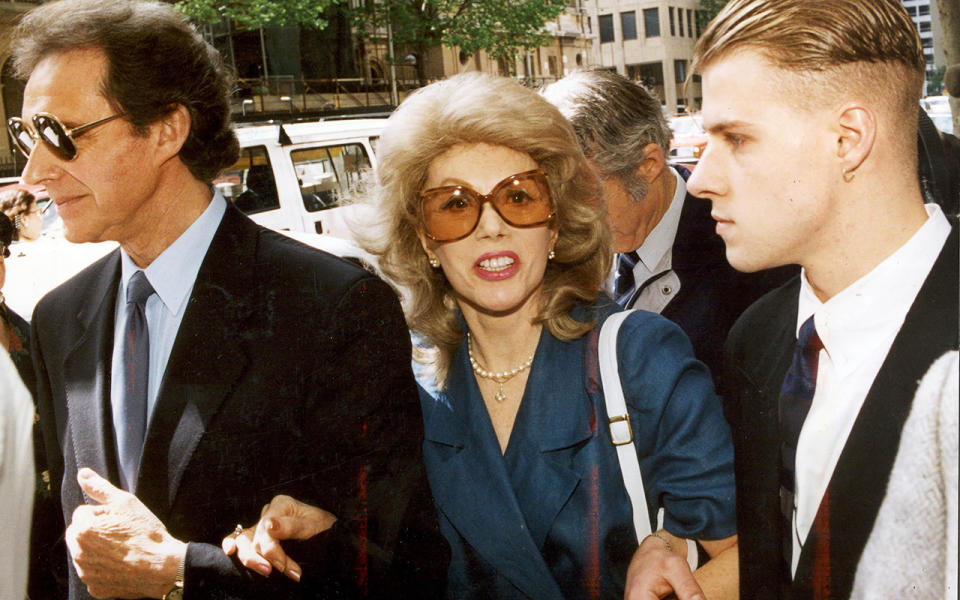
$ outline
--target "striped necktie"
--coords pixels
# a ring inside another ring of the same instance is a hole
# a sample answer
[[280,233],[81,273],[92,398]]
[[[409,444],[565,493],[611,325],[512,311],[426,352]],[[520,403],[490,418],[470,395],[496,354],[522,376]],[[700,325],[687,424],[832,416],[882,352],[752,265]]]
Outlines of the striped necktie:
[[120,425],[116,428],[118,456],[122,473],[122,478],[127,490],[134,494],[145,435],[147,419],[147,392],[149,369],[149,336],[144,304],[155,291],[141,269],[133,274],[127,285],[126,295],[127,305],[127,318],[123,338],[123,396],[121,400],[121,414]]

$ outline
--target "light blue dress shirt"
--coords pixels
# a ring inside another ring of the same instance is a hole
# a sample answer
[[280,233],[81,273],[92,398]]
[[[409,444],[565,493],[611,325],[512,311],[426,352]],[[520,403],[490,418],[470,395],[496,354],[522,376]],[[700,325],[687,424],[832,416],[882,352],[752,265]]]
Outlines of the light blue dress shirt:
[[[215,192],[212,201],[199,217],[143,271],[156,293],[147,300],[145,309],[149,333],[149,366],[147,404],[148,426],[153,412],[162,378],[200,267],[226,210],[226,202],[219,192]],[[123,390],[122,371],[122,339],[128,314],[126,300],[126,288],[133,274],[140,269],[121,247],[121,276],[115,310],[115,327],[111,377],[111,402],[114,430],[120,429],[120,409]],[[126,489],[130,489],[129,484],[121,472],[121,482]]]

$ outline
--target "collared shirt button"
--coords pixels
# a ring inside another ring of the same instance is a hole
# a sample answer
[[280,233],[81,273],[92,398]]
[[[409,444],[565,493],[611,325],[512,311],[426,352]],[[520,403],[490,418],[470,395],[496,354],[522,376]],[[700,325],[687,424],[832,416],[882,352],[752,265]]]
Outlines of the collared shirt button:
[[663,295],[669,295],[673,292],[673,288],[672,287],[668,285],[664,285],[661,290]]

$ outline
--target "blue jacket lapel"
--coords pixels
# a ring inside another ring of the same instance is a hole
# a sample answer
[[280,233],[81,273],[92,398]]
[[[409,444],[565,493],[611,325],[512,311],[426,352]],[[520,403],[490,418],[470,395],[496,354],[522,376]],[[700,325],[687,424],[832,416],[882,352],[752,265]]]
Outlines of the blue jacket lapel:
[[438,509],[470,546],[502,575],[528,596],[540,598],[563,598],[561,593],[531,536],[514,494],[491,424],[462,346],[454,360],[446,390],[436,398],[424,397],[426,421],[424,452],[431,487]]
[[514,489],[520,505],[528,508],[526,519],[531,535],[538,547],[542,547],[556,518],[586,474],[573,469],[570,452],[596,433],[596,421],[592,405],[584,392],[582,344],[562,342],[544,332],[526,388],[525,394],[507,452],[510,463],[514,465]]

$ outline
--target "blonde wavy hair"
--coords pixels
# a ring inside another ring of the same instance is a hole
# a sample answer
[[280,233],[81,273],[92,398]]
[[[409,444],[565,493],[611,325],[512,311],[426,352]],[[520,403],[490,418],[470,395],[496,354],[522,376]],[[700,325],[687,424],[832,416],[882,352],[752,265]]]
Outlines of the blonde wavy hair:
[[571,125],[552,104],[512,79],[471,72],[431,84],[411,94],[392,115],[379,141],[377,172],[357,198],[351,226],[360,245],[377,259],[380,272],[401,291],[405,316],[410,329],[430,345],[413,351],[415,360],[428,366],[442,390],[454,354],[464,337],[452,288],[441,270],[432,268],[417,236],[422,227],[419,200],[432,161],[455,145],[481,143],[503,146],[528,154],[547,174],[556,215],[553,226],[558,233],[554,259],[547,263],[537,321],[559,340],[574,340],[591,330],[595,321],[580,322],[569,314],[576,302],[594,302],[612,263],[612,243],[596,181],[588,169]]

